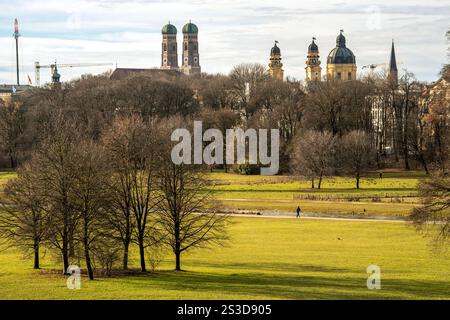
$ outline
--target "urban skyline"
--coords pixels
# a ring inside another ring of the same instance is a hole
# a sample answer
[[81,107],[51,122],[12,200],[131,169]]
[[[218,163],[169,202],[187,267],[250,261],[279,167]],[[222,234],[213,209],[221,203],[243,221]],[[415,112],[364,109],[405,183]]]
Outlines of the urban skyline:
[[[360,69],[363,65],[388,63],[392,39],[395,39],[400,72],[405,68],[417,75],[417,79],[430,82],[437,79],[443,61],[446,61],[446,44],[444,36],[450,11],[449,1],[431,1],[424,8],[419,1],[411,0],[393,5],[386,1],[380,1],[363,4],[359,1],[351,1],[344,4],[330,0],[318,4],[309,3],[300,5],[293,1],[285,1],[278,5],[273,1],[267,1],[263,4],[231,1],[168,1],[135,1],[126,4],[109,0],[67,2],[63,1],[51,1],[43,3],[36,1],[18,1],[13,4],[5,3],[0,14],[0,43],[4,49],[0,53],[0,83],[15,83],[13,25],[14,17],[18,18],[22,35],[19,52],[21,56],[21,78],[25,80],[27,74],[34,80],[34,60],[45,64],[52,63],[55,59],[62,63],[81,63],[104,62],[117,63],[119,67],[140,68],[160,67],[161,27],[170,20],[179,29],[191,19],[199,26],[200,53],[203,71],[209,73],[228,73],[234,65],[245,62],[255,62],[267,65],[273,41],[278,39],[282,54],[285,76],[304,80],[304,65],[311,37],[316,37],[323,58],[334,48],[335,38],[340,29],[344,29],[349,43],[357,58],[359,75],[368,71]],[[84,73],[99,73],[114,67],[96,67],[67,70],[62,71],[62,81],[73,79]],[[41,74],[42,82],[50,81],[50,73]],[[418,45],[425,46],[428,50],[416,50]],[[179,33],[177,41],[182,41]]]

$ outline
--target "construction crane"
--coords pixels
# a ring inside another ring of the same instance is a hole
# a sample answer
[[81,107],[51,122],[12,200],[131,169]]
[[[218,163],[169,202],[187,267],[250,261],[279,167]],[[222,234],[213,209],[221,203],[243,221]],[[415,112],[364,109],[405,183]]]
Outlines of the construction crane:
[[362,69],[365,69],[370,68],[371,71],[374,71],[376,68],[384,66],[387,66],[387,63],[384,63],[380,64],[372,64],[363,66]]
[[105,66],[109,66],[114,64],[110,63],[85,63],[63,64],[58,64],[57,65],[56,60],[54,64],[46,65],[41,65],[37,60],[35,63],[35,85],[39,87],[40,85],[40,69],[45,68],[50,68],[51,72],[51,75],[53,75],[55,71],[59,68],[67,68],[84,67]]
[[[363,66],[362,69],[365,69],[370,68],[370,71],[373,72],[376,68],[381,67],[385,67],[389,65],[388,63],[381,63],[379,64],[372,64]],[[396,64],[403,64],[403,62],[399,62]]]

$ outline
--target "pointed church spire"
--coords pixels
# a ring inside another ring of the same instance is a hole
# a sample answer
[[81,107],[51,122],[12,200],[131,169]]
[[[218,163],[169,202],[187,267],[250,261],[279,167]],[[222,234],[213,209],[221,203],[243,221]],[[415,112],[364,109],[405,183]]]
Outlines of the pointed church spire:
[[395,52],[394,40],[392,40],[392,44],[390,60],[390,71],[398,71],[397,66]]
[[394,40],[392,40],[392,44],[390,60],[389,67],[389,77],[393,84],[398,85],[398,71],[395,52]]

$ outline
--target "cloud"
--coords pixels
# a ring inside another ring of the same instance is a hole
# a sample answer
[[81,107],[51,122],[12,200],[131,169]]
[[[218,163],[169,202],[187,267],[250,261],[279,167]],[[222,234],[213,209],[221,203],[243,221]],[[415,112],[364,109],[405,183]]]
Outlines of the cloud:
[[[357,0],[332,0],[301,3],[293,0],[269,0],[262,2],[258,0],[239,1],[235,0],[208,0],[172,1],[66,0],[20,0],[2,4],[0,15],[0,44],[3,48],[0,52],[0,83],[11,82],[14,78],[14,46],[12,36],[12,22],[15,17],[19,18],[21,30],[21,62],[23,72],[33,77],[33,62],[50,63],[57,59],[60,63],[87,62],[112,62],[124,67],[156,67],[160,65],[161,28],[169,20],[177,26],[180,33],[182,25],[191,19],[200,27],[199,38],[202,70],[212,73],[228,73],[235,64],[246,62],[268,63],[269,52],[274,40],[279,40],[286,74],[303,80],[307,48],[313,36],[317,37],[324,68],[328,52],[335,46],[335,39],[341,28],[345,30],[348,45],[356,55],[359,71],[363,65],[388,62],[391,39],[395,38],[398,60],[404,63],[399,68],[407,68],[418,75],[418,79],[431,81],[435,80],[442,64],[447,61],[445,35],[450,14],[450,1],[429,0],[425,6],[422,0],[407,0],[399,2],[380,0],[364,4]],[[108,67],[60,70],[64,81],[88,72],[102,72]],[[50,81],[50,76],[42,74],[42,80]]]

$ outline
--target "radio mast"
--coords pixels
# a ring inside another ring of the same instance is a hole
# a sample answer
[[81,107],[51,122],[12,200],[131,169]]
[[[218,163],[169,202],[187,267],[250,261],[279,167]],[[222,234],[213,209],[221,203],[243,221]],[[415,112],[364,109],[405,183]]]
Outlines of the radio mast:
[[18,87],[20,85],[19,74],[19,54],[18,41],[20,36],[18,22],[17,17],[14,22],[14,32],[13,37],[15,38],[16,46],[16,65],[17,79],[17,83]]

